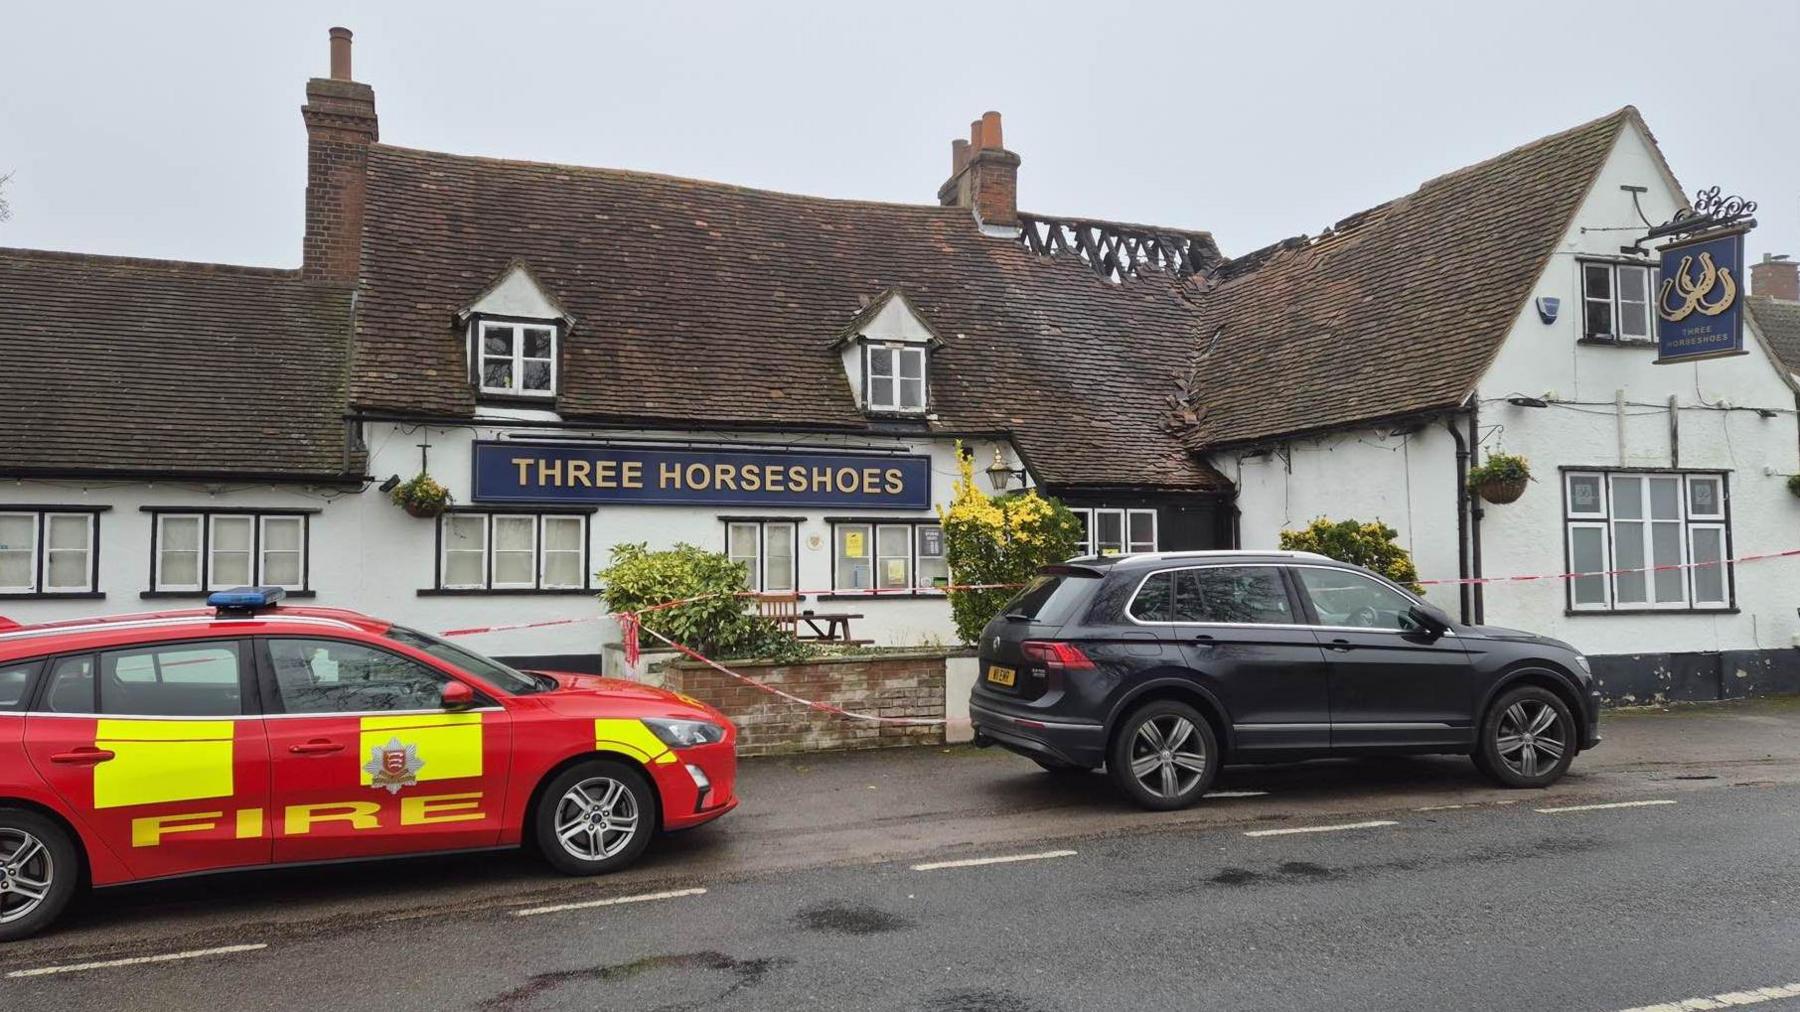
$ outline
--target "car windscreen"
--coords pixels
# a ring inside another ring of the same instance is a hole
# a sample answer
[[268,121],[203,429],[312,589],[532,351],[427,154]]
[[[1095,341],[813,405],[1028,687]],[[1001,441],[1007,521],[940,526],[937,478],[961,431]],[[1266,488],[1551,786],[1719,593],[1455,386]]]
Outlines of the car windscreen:
[[1098,579],[1098,575],[1090,575],[1083,573],[1057,572],[1037,575],[1001,612],[1006,616],[1050,624],[1063,622]]
[[519,695],[541,692],[553,685],[553,680],[535,678],[492,659],[433,635],[404,627],[392,626],[387,633],[388,637],[431,655],[485,680],[510,694]]

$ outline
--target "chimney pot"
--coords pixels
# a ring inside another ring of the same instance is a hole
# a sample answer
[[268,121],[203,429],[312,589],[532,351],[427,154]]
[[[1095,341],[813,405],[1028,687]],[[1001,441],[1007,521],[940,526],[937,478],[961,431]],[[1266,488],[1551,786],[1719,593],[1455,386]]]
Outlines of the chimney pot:
[[982,137],[981,120],[972,120],[970,126],[970,139],[969,144],[971,153],[978,151],[982,148]]
[[964,170],[967,164],[969,155],[969,142],[959,138],[952,141],[952,176],[959,174]]
[[986,111],[979,121],[982,135],[981,148],[1003,149],[1001,114],[996,111]]
[[1790,301],[1800,301],[1800,265],[1785,255],[1773,255],[1765,253],[1761,261],[1750,265],[1750,294]]
[[330,79],[344,81],[353,81],[351,59],[352,33],[349,29],[342,27],[333,27],[329,29],[330,47]]

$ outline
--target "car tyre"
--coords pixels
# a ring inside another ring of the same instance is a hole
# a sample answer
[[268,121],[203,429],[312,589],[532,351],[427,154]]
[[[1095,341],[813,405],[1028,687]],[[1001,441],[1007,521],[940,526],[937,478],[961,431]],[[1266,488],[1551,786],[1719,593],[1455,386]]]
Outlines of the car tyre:
[[32,936],[55,921],[69,904],[81,879],[81,858],[75,842],[67,830],[54,819],[39,812],[17,808],[0,808],[0,943]]
[[1220,753],[1214,733],[1208,721],[1193,707],[1175,700],[1156,700],[1131,712],[1122,720],[1109,748],[1107,769],[1117,787],[1139,806],[1153,810],[1175,810],[1197,802],[1211,786],[1220,764]]
[[1482,721],[1475,759],[1476,767],[1502,785],[1517,788],[1544,788],[1563,777],[1577,750],[1576,723],[1566,703],[1553,691],[1534,685],[1524,685],[1505,692],[1489,708]]
[[583,876],[603,874],[623,869],[636,861],[648,846],[660,822],[657,796],[643,772],[630,764],[617,760],[594,759],[582,761],[557,775],[546,785],[533,814],[534,841],[547,862],[565,874]]

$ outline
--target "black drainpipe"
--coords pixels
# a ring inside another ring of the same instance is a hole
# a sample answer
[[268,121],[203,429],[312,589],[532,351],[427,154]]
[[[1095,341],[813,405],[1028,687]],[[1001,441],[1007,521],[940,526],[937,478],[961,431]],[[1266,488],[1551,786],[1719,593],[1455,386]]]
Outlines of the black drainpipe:
[[[1469,578],[1468,497],[1467,473],[1470,465],[1470,454],[1468,444],[1453,417],[1445,421],[1446,427],[1453,439],[1456,447],[1456,509],[1458,552],[1458,578],[1465,579]],[[1465,624],[1472,624],[1471,589],[1470,584],[1459,584],[1460,604],[1460,619]]]
[[[1481,523],[1484,513],[1478,496],[1468,495],[1470,558],[1470,577],[1480,579],[1483,575]],[[1480,441],[1478,420],[1479,402],[1474,396],[1470,398],[1468,416],[1468,433],[1469,455],[1471,463],[1478,450]],[[1480,583],[1470,584],[1474,624],[1485,625],[1484,585]]]

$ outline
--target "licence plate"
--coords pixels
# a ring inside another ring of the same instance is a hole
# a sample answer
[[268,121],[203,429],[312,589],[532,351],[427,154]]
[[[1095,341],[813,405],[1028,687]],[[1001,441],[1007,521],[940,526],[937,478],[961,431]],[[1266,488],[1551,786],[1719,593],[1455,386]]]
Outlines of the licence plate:
[[999,685],[1011,687],[1016,683],[1016,671],[1009,667],[990,665],[987,674],[987,679],[991,682]]

